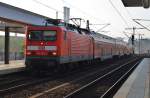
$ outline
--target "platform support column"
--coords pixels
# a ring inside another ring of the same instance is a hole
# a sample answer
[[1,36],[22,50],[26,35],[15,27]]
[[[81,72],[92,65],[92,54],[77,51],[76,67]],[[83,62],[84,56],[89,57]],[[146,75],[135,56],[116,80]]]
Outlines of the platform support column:
[[5,51],[4,58],[5,56],[4,61],[5,64],[9,64],[9,37],[10,39],[9,34],[9,27],[5,27]]

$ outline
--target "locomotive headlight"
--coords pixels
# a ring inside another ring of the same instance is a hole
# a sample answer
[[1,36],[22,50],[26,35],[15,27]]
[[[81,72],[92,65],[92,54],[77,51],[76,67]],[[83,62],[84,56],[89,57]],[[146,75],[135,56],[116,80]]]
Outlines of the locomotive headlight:
[[52,52],[52,55],[56,56],[58,54],[56,52]]
[[27,54],[25,55],[29,55],[33,54],[29,51],[25,53]]

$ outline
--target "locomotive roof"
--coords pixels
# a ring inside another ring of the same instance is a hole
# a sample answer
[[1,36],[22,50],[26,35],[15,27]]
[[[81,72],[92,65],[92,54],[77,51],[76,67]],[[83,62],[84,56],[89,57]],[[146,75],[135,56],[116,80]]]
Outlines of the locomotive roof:
[[46,22],[46,26],[57,26],[64,27],[69,30],[76,29],[77,30],[79,34],[83,34],[83,31],[85,35],[86,34],[93,36],[91,37],[95,37],[93,38],[96,39],[96,40],[110,43],[114,43],[124,45],[128,44],[122,40],[117,39],[103,34],[98,33],[93,31],[89,31],[89,30],[84,28],[80,28],[80,27],[75,25],[63,22],[61,19],[47,19]]

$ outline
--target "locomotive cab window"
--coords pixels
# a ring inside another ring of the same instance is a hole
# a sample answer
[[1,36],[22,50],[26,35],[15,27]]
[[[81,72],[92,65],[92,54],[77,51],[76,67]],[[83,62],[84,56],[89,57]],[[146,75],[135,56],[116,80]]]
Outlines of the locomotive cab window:
[[56,31],[50,31],[46,30],[48,31],[30,31],[28,35],[28,39],[31,40],[44,41],[55,41],[56,39]]
[[43,39],[46,41],[55,41],[56,39],[56,31],[43,31]]
[[41,31],[31,31],[28,36],[28,39],[31,40],[42,40],[42,35]]

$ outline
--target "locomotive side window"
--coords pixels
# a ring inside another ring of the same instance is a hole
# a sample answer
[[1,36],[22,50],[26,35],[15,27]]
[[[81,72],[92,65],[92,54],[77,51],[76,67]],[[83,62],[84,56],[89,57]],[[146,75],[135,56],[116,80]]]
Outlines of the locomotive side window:
[[43,40],[48,41],[55,41],[56,39],[56,31],[43,31]]

